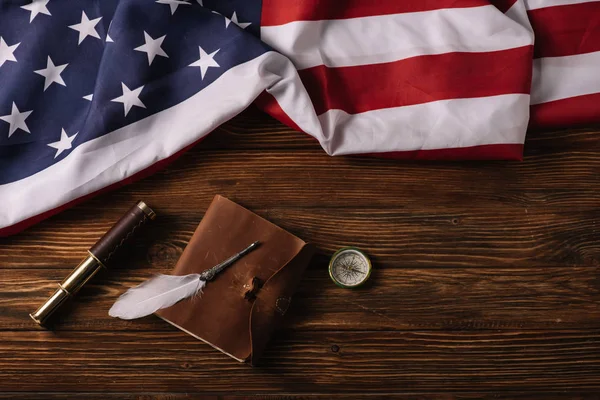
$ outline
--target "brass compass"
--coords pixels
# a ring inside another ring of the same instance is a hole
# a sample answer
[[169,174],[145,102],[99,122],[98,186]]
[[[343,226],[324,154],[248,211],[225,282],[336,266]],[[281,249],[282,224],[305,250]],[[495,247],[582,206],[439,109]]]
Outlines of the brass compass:
[[333,255],[329,264],[329,274],[332,280],[339,286],[345,288],[354,288],[359,286],[366,282],[370,276],[372,268],[370,260],[367,255],[358,249],[351,247],[347,247],[339,250]]

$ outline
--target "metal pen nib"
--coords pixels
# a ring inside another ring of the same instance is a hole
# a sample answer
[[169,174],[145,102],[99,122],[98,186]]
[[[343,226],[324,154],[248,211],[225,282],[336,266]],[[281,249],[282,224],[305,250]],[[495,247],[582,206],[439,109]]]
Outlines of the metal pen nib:
[[205,271],[200,274],[200,279],[207,281],[212,280],[215,276],[226,268],[231,265],[244,256],[259,246],[260,242],[256,241],[246,248],[238,253],[229,258],[217,265]]

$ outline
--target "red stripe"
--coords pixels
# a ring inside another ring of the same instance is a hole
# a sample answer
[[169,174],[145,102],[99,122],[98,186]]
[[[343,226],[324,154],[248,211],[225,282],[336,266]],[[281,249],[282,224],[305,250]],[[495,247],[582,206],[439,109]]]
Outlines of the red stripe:
[[487,6],[491,3],[487,0],[361,0],[348,0],[344,1],[336,0],[263,0],[261,22],[261,26],[275,26],[297,21],[311,21],[354,18],[402,13],[426,11],[449,8],[466,8],[482,6]]
[[502,12],[505,13],[518,1],[516,0],[489,0],[492,4]]
[[255,100],[256,106],[281,122],[293,129],[297,131],[303,131],[283,110],[273,95],[265,91]]
[[521,161],[523,158],[523,144],[493,144],[491,145],[484,145],[460,148],[435,149],[431,150],[423,150],[407,151],[370,154],[372,155],[384,158],[419,160],[510,160]]
[[586,3],[541,8],[529,11],[528,15],[535,33],[535,57],[553,57],[574,55],[600,51],[600,2],[590,2]]
[[535,128],[556,128],[600,124],[600,93],[596,93],[559,100],[541,104],[533,105],[531,109],[530,127]]
[[11,226],[0,229],[0,237],[10,236],[20,232],[52,216],[86,201],[101,194],[108,192],[132,183],[138,180],[145,178],[166,167],[178,158],[184,153],[203,140],[205,138],[201,138],[200,140],[186,147],[169,157],[160,161],[137,173],[123,180],[105,187],[95,192],[83,196],[73,200],[56,208],[29,218]]
[[352,114],[378,109],[411,105],[449,99],[483,97],[497,95],[518,93],[529,94],[530,90],[532,69],[532,46],[526,46],[514,49],[484,53],[451,53],[415,57],[390,63],[350,67],[331,68],[324,66],[313,67],[299,72],[305,86],[319,115],[331,109],[340,109]]

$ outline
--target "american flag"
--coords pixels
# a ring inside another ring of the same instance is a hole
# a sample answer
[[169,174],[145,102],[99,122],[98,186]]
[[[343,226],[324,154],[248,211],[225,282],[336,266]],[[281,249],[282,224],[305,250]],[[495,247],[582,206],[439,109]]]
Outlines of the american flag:
[[0,235],[12,234],[101,190],[126,182],[160,167],[254,102],[283,122],[317,139],[329,155],[372,154],[410,158],[520,159],[527,127],[550,127],[600,122],[600,1],[578,0],[47,0],[0,0]]

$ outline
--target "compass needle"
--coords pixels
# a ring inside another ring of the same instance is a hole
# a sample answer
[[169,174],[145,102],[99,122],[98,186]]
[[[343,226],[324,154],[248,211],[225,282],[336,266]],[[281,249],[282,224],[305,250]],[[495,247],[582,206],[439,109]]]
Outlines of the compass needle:
[[343,248],[334,254],[329,265],[329,273],[332,280],[339,286],[346,288],[353,288],[361,285],[369,278],[371,271],[371,263],[368,257],[361,251],[355,248]]

